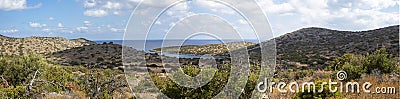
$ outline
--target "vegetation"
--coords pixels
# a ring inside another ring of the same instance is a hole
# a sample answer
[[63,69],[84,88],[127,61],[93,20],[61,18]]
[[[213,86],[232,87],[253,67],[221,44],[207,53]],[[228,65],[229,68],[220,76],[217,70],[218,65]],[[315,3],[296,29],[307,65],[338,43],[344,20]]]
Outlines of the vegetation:
[[[10,38],[0,36],[1,43],[0,50],[0,98],[131,98],[130,91],[127,85],[123,71],[109,68],[121,67],[123,70],[121,53],[123,46],[111,43],[98,44],[84,39],[69,40],[62,38],[43,38],[39,37],[21,38]],[[398,77],[399,71],[396,63],[399,50],[398,43],[398,25],[381,29],[359,32],[352,32],[331,30],[319,28],[307,28],[276,38],[277,56],[277,69],[274,81],[297,82],[311,82],[316,81],[316,89],[320,89],[321,82],[327,79],[336,79],[333,75],[339,70],[343,70],[347,72],[349,77],[345,80],[352,82],[372,82],[373,87],[382,86],[400,86]],[[168,78],[168,74],[160,76],[160,73],[151,73],[151,78],[158,88],[167,96],[173,98],[211,98],[218,94],[226,85],[232,65],[227,63],[217,70],[212,80],[204,86],[195,89],[179,86]],[[322,98],[371,98],[372,94],[358,93],[330,93],[324,85],[322,92],[279,93],[267,94],[273,97],[291,97],[299,99]],[[194,46],[185,46],[180,48],[182,54],[188,54],[203,55],[207,54],[218,55],[225,55],[228,51],[225,45],[217,44],[212,45]],[[244,89],[234,89],[242,92],[240,98],[251,98],[252,93],[257,83],[260,67],[256,65],[251,65],[251,71]],[[248,47],[252,63],[256,63],[261,59],[260,46],[264,44],[253,45],[250,43],[244,43]],[[201,70],[193,63],[188,61],[182,68],[185,74],[192,76],[196,76]],[[134,57],[145,53],[141,51],[132,50],[132,65],[137,66],[147,66],[146,62],[135,62],[140,59]],[[134,90],[146,90],[139,87],[146,86],[153,83],[151,81],[141,80],[141,82],[129,82],[138,85]],[[397,94],[390,95],[386,94],[373,94],[374,98],[398,98]],[[150,60],[156,64],[162,59],[148,54]],[[167,52],[173,52],[177,50],[177,47],[168,47],[163,50]],[[385,48],[374,51],[374,50],[382,46],[389,46]],[[46,55],[46,60],[40,55]],[[161,51],[161,49],[155,49],[155,51]],[[166,70],[161,70],[163,74]],[[234,46],[239,44],[232,43]],[[237,45],[235,48],[241,48]]]
[[328,68],[331,70],[343,70],[347,72],[348,76],[348,80],[351,80],[358,79],[364,74],[371,74],[376,73],[374,74],[385,73],[397,73],[398,71],[397,64],[397,60],[398,58],[390,54],[388,54],[385,48],[382,48],[377,50],[371,54],[364,55],[346,54],[339,58],[335,59],[331,66]]
[[[178,85],[168,78],[162,77],[160,77],[156,74],[151,74],[152,76],[153,81],[156,85],[161,91],[162,92],[169,97],[180,98],[184,99],[185,98],[196,98],[200,97],[205,98],[212,98],[222,91],[225,86],[227,83],[230,74],[231,64],[227,64],[223,67],[226,69],[220,69],[216,70],[215,74],[211,81],[205,85],[201,87],[196,89],[184,87]],[[243,92],[240,97],[245,98],[251,98],[251,93],[254,89],[258,78],[258,75],[257,77],[259,71],[254,71],[257,70],[257,66],[253,65],[252,66],[252,72],[251,72],[245,88]],[[184,72],[185,73],[190,76],[194,76],[197,75],[200,70],[198,67],[192,66],[186,66],[182,68]],[[237,89],[235,90],[239,90],[241,89]]]
[[[300,92],[296,94],[293,98],[296,99],[317,99],[334,98],[342,98],[343,96],[344,95],[339,92],[340,91],[334,92],[330,92],[329,86],[327,85],[323,85],[322,87],[322,83],[324,82],[328,82],[328,80],[319,80],[321,81],[316,81],[315,84],[315,88],[316,92],[310,91],[309,93],[308,90],[313,90],[313,88],[307,87],[304,88],[305,92]],[[321,91],[319,90],[324,89]]]
[[28,97],[33,98],[44,98],[50,96],[54,93],[58,94],[60,96],[72,96],[75,98],[82,98],[86,97],[99,98],[110,98],[117,94],[123,94],[122,96],[130,97],[130,95],[126,95],[129,89],[124,78],[123,72],[118,70],[104,69],[90,69],[83,67],[79,66],[75,67],[63,66],[51,65],[40,56],[31,54],[26,56],[15,56],[1,55],[0,58],[0,98],[24,98]]
[[[254,45],[254,43],[246,42],[230,42],[225,45],[223,44],[210,44],[206,45],[190,46],[179,46],[169,47],[159,48],[153,49],[153,51],[159,52],[163,51],[169,53],[178,53],[182,54],[199,55],[204,55],[208,54],[213,55],[219,55],[229,53],[229,51],[232,51],[237,50],[241,48],[244,48],[249,46]],[[228,49],[228,47],[230,48],[232,49]]]

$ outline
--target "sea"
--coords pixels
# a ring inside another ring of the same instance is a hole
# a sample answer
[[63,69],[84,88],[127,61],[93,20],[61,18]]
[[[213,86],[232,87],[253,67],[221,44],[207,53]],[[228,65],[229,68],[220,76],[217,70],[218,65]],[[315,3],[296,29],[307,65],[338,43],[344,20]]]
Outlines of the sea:
[[[156,48],[166,47],[179,46],[199,45],[214,44],[224,44],[219,40],[185,40],[182,44],[182,41],[180,40],[96,40],[95,43],[100,44],[113,42],[111,43],[115,44],[119,44],[125,46],[131,47],[137,50],[141,50],[146,52],[149,53],[154,53],[152,50]],[[172,57],[185,58],[200,58],[201,56],[192,55],[188,55],[180,54],[179,55],[167,53],[157,53],[159,54]],[[238,42],[243,41],[243,40],[225,40],[224,39],[225,43],[232,42]],[[245,41],[246,42],[250,42],[257,43],[260,41],[256,40],[244,40]],[[146,44],[145,45],[145,46],[142,45]]]

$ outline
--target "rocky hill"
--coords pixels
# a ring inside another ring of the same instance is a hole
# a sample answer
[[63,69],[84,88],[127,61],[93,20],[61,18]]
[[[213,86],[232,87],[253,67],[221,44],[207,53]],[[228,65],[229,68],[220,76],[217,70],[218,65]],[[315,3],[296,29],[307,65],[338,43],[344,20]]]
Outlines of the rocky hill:
[[96,44],[93,42],[82,38],[69,40],[65,38],[57,37],[38,37],[18,38],[14,38],[2,36],[0,36],[0,54],[3,55],[23,55],[28,53],[41,54],[48,54],[73,48],[82,46]]
[[[65,65],[69,66],[74,65],[80,65],[93,67],[110,68],[114,68],[118,67],[122,70],[122,50],[123,46],[116,44],[109,43],[106,43],[102,44],[96,44],[79,47],[73,48],[54,53],[50,55],[49,60],[50,60],[56,63]],[[130,48],[125,48],[125,50],[131,49],[129,51],[133,56],[141,54],[144,54],[144,52],[135,50],[136,49]]]
[[[286,64],[300,66],[310,66],[315,67],[326,66],[330,60],[331,60],[346,53],[362,54],[366,54],[374,51],[384,46],[390,54],[399,55],[399,25],[372,30],[364,31],[341,31],[322,28],[318,28],[314,27],[301,29],[284,35],[279,37],[275,38],[277,51],[277,56],[278,64]],[[248,48],[253,50],[250,52],[259,52],[259,46],[254,46]]]
[[[249,46],[254,45],[254,43],[248,42],[228,42],[230,43],[222,44],[214,44],[198,45],[186,46],[182,46],[164,47],[163,50],[164,52],[171,53],[178,53],[183,54],[200,55],[210,54],[213,55],[218,55],[226,53],[230,52],[228,51],[231,50],[235,50]],[[155,51],[158,52],[161,52],[161,48],[157,48],[153,50]],[[228,50],[228,47],[233,48]]]

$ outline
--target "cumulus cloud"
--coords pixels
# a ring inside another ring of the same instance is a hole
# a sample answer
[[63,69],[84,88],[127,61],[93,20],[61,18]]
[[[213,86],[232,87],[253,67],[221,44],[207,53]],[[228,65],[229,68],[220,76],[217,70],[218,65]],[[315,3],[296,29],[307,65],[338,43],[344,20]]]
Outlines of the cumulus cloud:
[[96,2],[93,0],[86,0],[88,1],[84,1],[84,7],[87,8],[91,8],[96,6]]
[[109,13],[104,10],[86,10],[84,13],[85,16],[96,17],[102,17],[108,15],[108,14]]
[[33,28],[39,28],[46,27],[48,25],[34,22],[29,22],[29,26]]
[[284,3],[278,4],[276,3],[271,0],[261,0],[263,1],[259,1],[259,5],[264,8],[265,11],[271,13],[277,13],[281,14],[290,13],[293,9],[294,11],[294,7],[290,4],[288,3]]
[[104,8],[111,9],[118,9],[122,8],[122,5],[120,3],[116,2],[112,2],[108,1],[105,5],[103,5]]
[[[272,26],[275,31],[277,27],[278,28],[286,32],[290,32],[294,29],[311,26],[317,26],[337,29],[350,30],[361,30],[372,29],[381,27],[389,25],[398,24],[399,17],[399,11],[395,9],[397,11],[383,11],[381,10],[397,6],[396,0],[292,0],[282,1],[278,2],[273,0],[257,0],[260,5],[269,16],[276,16],[274,17],[269,17]],[[283,18],[277,17],[278,16],[288,16]],[[293,21],[285,21],[285,19],[291,20]],[[293,26],[298,27],[293,29]],[[292,28],[288,28],[289,25]]]
[[[234,14],[235,12],[234,10],[230,8],[225,5],[218,3],[214,1],[204,0],[200,0],[193,2],[200,6],[211,10],[212,11],[219,13],[226,14]],[[268,1],[270,0],[265,0]]]
[[0,0],[0,10],[8,11],[15,10],[22,10],[26,9],[37,8],[41,6],[41,4],[39,4],[32,6],[27,6],[27,4],[26,0]]
[[188,5],[184,3],[180,3],[182,4],[175,5],[175,6],[170,8],[166,13],[166,15],[167,15],[173,18],[181,19],[187,16],[195,14],[193,12],[189,11]]
[[139,1],[137,0],[117,0],[113,1],[107,0],[79,0],[83,2],[83,5],[86,10],[84,13],[85,16],[96,17],[103,17],[109,15],[121,15],[121,13],[131,13],[131,10],[132,12]]
[[[260,6],[267,14],[275,33],[283,33],[290,32],[300,28],[312,26],[317,26],[338,29],[352,30],[357,29],[369,29],[386,26],[386,25],[397,24],[400,16],[398,11],[382,11],[388,8],[395,8],[399,4],[394,0],[323,0],[257,0]],[[138,2],[143,0],[81,0],[86,11],[82,14],[86,16],[95,17],[103,17],[109,15],[123,15],[127,13],[130,14],[134,9]],[[195,0],[190,3],[208,10],[214,13],[231,15],[236,13],[234,10],[222,4],[206,0]],[[168,10],[165,14],[170,18],[175,18],[180,20],[189,15],[193,15],[194,13],[189,11],[187,4],[179,4]],[[167,1],[150,0],[144,0],[143,4],[152,7],[158,7],[164,4],[168,4]],[[159,19],[155,24],[168,26],[176,24],[173,22],[178,20],[163,20]],[[105,31],[118,31],[119,29],[108,26]],[[242,24],[248,24],[243,20],[238,19],[229,22],[236,22]],[[83,27],[89,27],[91,23],[89,21],[84,23]],[[243,6],[247,6],[244,1]],[[79,30],[84,30],[85,28]]]

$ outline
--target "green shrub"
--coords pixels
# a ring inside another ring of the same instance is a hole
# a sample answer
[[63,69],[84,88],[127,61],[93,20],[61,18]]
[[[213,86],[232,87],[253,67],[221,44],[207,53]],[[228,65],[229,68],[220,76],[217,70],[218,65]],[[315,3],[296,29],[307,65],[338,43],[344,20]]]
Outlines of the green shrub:
[[391,73],[397,70],[396,66],[397,62],[397,58],[393,57],[393,55],[387,53],[386,48],[380,48],[382,49],[378,50],[371,54],[366,55],[364,62],[364,66],[366,66],[367,72],[367,73],[371,73],[373,70],[377,69],[383,73]]
[[25,84],[32,78],[35,71],[40,69],[43,68],[48,65],[46,61],[41,58],[40,56],[34,55],[29,55],[25,56],[0,56],[0,74],[8,81],[11,86],[16,86]]
[[104,59],[100,57],[98,59],[97,57],[97,62],[101,62],[105,60]]
[[364,55],[346,54],[341,57],[335,59],[329,68],[330,70],[334,70],[338,71],[339,70],[343,70],[347,72],[348,76],[348,80],[356,79],[360,78],[362,74],[370,74],[375,70],[377,70],[383,73],[389,73],[398,72],[398,69],[396,68],[397,64],[397,58],[392,55],[387,53],[385,48],[382,48],[377,50],[371,54]]
[[24,94],[26,89],[24,86],[17,86],[14,88],[15,87],[5,88],[0,88],[0,98],[5,99],[16,99],[27,98],[23,96],[25,95]]
[[[169,97],[186,98],[212,98],[224,90],[228,81],[230,73],[231,65],[229,63],[222,67],[225,69],[222,69],[216,70],[214,75],[210,82],[203,86],[195,89],[182,86],[178,85],[168,78],[160,77],[156,74],[152,73],[151,77],[154,83],[161,91],[162,92]],[[251,71],[249,75],[249,79],[247,81],[243,91],[240,97],[243,98],[251,98],[253,90],[254,90],[257,83],[259,72],[260,66],[255,65],[251,65]],[[201,71],[200,68],[193,66],[186,66],[181,69],[185,72],[184,73],[190,76],[197,76],[200,71]],[[140,82],[138,88],[141,86],[146,82]],[[234,89],[238,91],[243,89]]]

